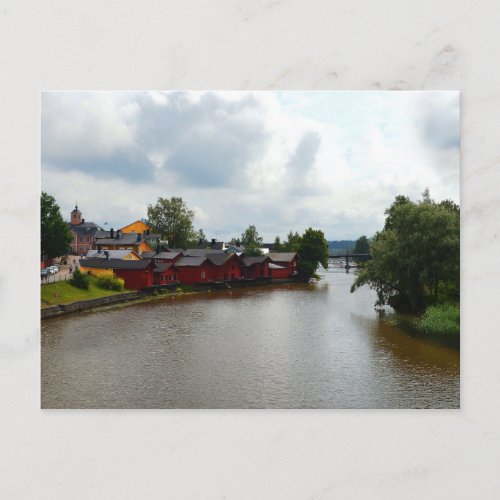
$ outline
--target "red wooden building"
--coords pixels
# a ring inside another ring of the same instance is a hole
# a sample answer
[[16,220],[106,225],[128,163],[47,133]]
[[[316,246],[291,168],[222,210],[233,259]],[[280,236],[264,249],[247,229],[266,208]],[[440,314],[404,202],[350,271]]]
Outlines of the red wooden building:
[[131,289],[140,290],[153,285],[153,273],[155,265],[152,260],[126,260],[116,259],[94,258],[90,258],[79,261],[82,271],[87,270],[96,270],[101,272],[110,270],[116,275],[124,280],[124,285],[126,289]]
[[243,279],[253,279],[265,277],[270,277],[270,272],[269,268],[270,260],[266,254],[262,256],[246,257],[241,257],[241,271]]
[[177,282],[177,276],[178,272],[176,267],[170,263],[155,263],[155,266],[153,270],[153,284],[156,285],[172,284]]
[[218,281],[237,280],[241,279],[241,261],[236,254],[232,253],[231,254],[221,253],[216,253],[212,254],[207,254],[208,261],[212,264],[211,275],[212,281]]
[[211,281],[211,275],[212,265],[206,256],[198,257],[189,257],[183,256],[176,261],[175,266],[178,271],[177,276],[180,283],[190,285],[201,282],[207,282]]
[[273,264],[286,269],[286,271],[283,271],[278,268],[271,266],[271,273],[273,278],[281,277],[280,278],[293,276],[297,275],[297,266],[299,258],[298,254],[295,252],[287,252],[279,253],[275,252],[271,252],[267,255],[272,263]]

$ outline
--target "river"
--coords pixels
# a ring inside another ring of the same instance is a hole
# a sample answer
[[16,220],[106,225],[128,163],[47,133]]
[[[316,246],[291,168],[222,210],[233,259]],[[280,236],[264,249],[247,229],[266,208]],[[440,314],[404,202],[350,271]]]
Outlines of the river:
[[458,408],[460,404],[459,351],[409,336],[399,329],[384,322],[374,309],[375,294],[365,286],[350,295],[349,289],[355,277],[353,273],[332,269],[321,273],[322,279],[317,285],[295,284],[179,296],[112,309],[44,320],[41,328],[42,408]]

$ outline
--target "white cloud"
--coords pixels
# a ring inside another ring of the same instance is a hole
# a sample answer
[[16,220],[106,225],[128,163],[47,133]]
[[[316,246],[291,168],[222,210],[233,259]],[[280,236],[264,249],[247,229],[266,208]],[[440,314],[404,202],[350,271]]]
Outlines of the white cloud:
[[333,93],[211,92],[45,93],[42,99],[42,188],[55,196],[66,214],[77,199],[86,219],[102,224],[105,220],[117,227],[146,215],[146,207],[158,197],[181,196],[196,213],[196,225],[203,228],[207,235],[227,238],[238,235],[251,223],[269,240],[277,234],[284,236],[290,229],[302,231],[310,225],[321,228],[330,239],[341,239],[373,234],[383,224],[383,211],[399,193],[415,198],[428,186],[436,199],[451,198],[458,202],[458,94],[454,92]]

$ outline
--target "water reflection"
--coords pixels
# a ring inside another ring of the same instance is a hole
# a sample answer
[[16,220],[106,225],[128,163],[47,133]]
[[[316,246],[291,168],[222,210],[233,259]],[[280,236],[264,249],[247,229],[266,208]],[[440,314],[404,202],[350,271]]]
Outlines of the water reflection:
[[168,298],[153,303],[137,304],[124,308],[52,319],[42,324],[42,406],[47,407],[100,408],[418,408],[439,407],[454,408],[459,406],[459,353],[453,349],[434,345],[408,336],[395,327],[382,322],[373,308],[374,294],[368,289],[361,289],[354,294],[348,292],[355,275],[340,271],[324,272],[324,279],[318,285],[296,285],[232,291]]

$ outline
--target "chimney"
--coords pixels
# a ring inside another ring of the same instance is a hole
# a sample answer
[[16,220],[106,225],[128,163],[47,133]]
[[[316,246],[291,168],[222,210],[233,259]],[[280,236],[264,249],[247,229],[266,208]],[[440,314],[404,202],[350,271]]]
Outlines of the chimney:
[[117,230],[116,235],[116,239],[120,239],[120,230]]
[[214,244],[216,243],[216,239],[214,238],[213,237],[211,241],[213,245]]
[[110,251],[106,250],[104,251],[106,260],[109,260],[110,256],[109,258],[109,252]]
[[113,239],[114,237],[114,230],[112,227],[110,230],[110,238]]
[[83,224],[85,221],[85,219],[82,219],[81,223]]

